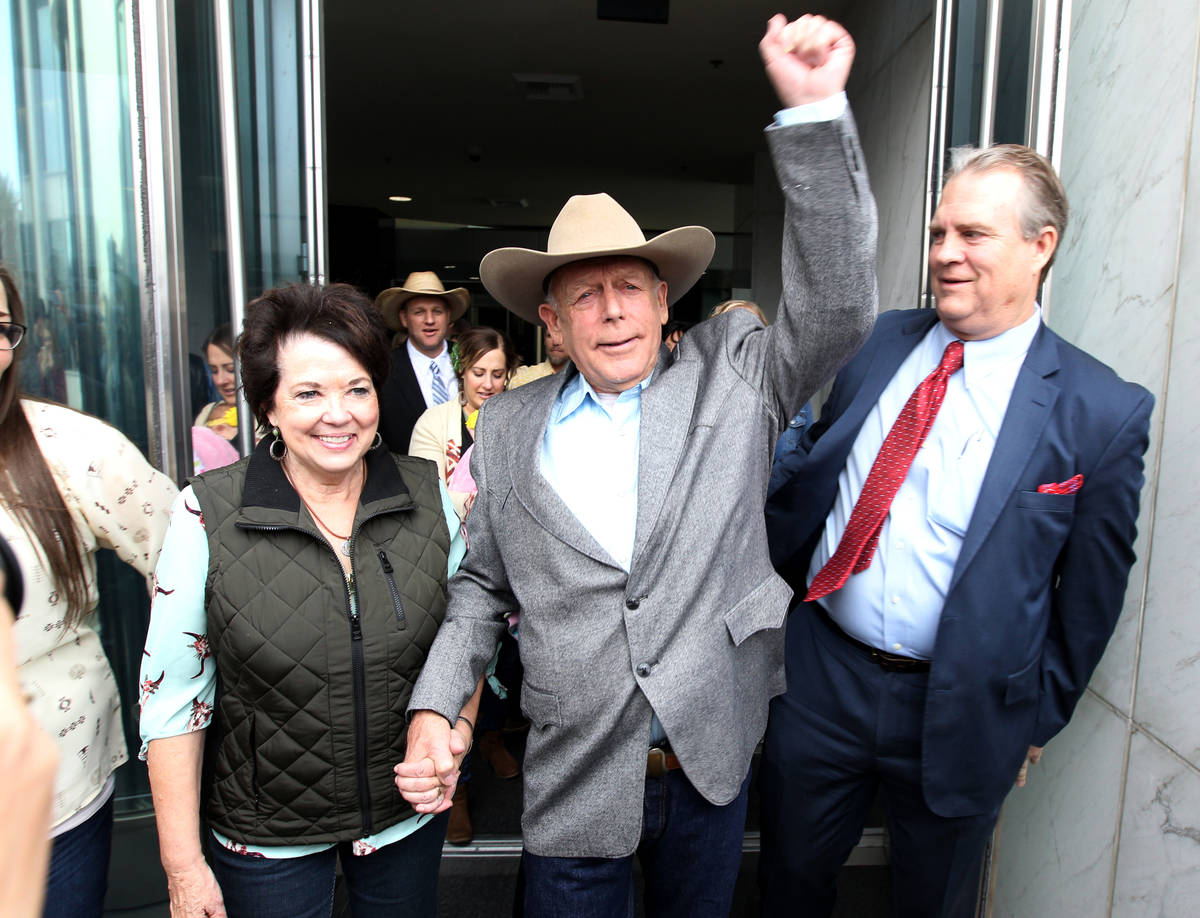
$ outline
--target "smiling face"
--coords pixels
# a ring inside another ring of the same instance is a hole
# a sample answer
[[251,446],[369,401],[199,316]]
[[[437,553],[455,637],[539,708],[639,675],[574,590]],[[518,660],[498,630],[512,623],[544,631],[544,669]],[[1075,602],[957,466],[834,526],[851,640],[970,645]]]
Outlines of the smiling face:
[[355,472],[362,457],[371,446],[376,432],[379,414],[377,396],[368,372],[349,352],[338,345],[310,334],[299,334],[284,340],[278,351],[279,382],[267,417],[271,425],[278,428],[288,450],[286,461],[292,475],[334,485]]
[[206,348],[206,359],[212,380],[225,403],[231,405],[236,403],[236,387],[233,356],[215,344],[209,344]]
[[939,317],[944,325],[961,340],[990,339],[1023,322],[1033,314],[1041,270],[1052,255],[1059,235],[1052,226],[1043,227],[1033,240],[1022,237],[1018,217],[1018,205],[1026,192],[1020,174],[1010,168],[998,168],[985,171],[961,173],[947,183],[930,227],[929,269]]
[[485,353],[464,372],[462,379],[463,389],[468,413],[479,409],[483,402],[504,390],[508,373],[506,357],[502,349],[496,348]]
[[416,296],[406,301],[399,314],[399,318],[413,345],[419,352],[431,358],[440,355],[450,324],[450,309],[445,299],[435,296]]
[[657,280],[645,261],[635,258],[620,257],[580,261],[563,266],[553,274],[550,288],[555,304],[543,303],[539,308],[539,314],[552,334],[561,335],[564,350],[596,392],[620,392],[633,387],[650,375],[655,366],[662,341],[662,327],[668,316],[667,283]]

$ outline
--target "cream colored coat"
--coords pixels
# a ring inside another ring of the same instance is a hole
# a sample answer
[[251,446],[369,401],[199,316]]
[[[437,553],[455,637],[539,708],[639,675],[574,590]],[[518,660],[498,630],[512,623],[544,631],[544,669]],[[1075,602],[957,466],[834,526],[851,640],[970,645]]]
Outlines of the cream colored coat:
[[[128,758],[121,718],[118,688],[91,617],[75,629],[67,630],[59,592],[41,554],[5,504],[0,504],[0,534],[11,544],[22,570],[25,586],[24,606],[15,628],[21,689],[30,695],[33,713],[57,744],[60,762],[53,800],[52,827],[65,821],[94,801],[114,770]],[[169,521],[169,511],[178,490],[170,479],[150,466],[135,446],[117,430],[98,419],[63,406],[22,399],[21,405],[74,523],[78,540],[86,552],[90,608],[98,603],[94,555],[98,548],[108,548],[150,580]]]
[[[463,409],[456,397],[446,402],[427,409],[418,419],[413,429],[408,452],[410,456],[428,459],[436,463],[443,483],[448,482],[464,450],[462,441]],[[460,519],[465,518],[467,493],[451,491],[450,495]]]

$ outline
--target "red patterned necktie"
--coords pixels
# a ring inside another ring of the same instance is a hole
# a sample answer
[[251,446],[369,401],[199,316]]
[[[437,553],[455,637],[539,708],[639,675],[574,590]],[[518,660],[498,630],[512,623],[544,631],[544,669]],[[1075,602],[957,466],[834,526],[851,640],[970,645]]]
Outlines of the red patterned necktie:
[[949,377],[963,366],[963,342],[954,340],[946,348],[939,366],[920,383],[904,406],[880,448],[835,552],[814,578],[804,601],[817,600],[842,587],[852,573],[858,573],[869,567],[876,549],[881,528],[892,503],[936,417],[945,395]]

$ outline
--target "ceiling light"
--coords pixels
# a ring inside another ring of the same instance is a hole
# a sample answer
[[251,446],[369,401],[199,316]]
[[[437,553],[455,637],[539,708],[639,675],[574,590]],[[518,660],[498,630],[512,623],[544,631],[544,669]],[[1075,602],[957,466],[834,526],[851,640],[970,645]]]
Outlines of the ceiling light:
[[411,196],[403,195],[392,195],[388,197],[389,202],[400,203],[405,203],[410,202],[413,200]]

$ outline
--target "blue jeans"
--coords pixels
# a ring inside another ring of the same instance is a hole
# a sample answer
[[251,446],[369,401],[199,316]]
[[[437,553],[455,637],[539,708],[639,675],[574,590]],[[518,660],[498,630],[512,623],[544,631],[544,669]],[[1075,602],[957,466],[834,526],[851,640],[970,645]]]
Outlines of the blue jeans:
[[340,856],[353,918],[433,917],[436,913],[438,872],[448,812],[439,815],[406,838],[386,846],[369,855],[353,856],[350,843],[341,843],[325,851],[296,858],[272,859],[237,854],[210,839],[212,865],[229,918],[329,918],[332,912],[336,864]]
[[107,877],[111,851],[113,818],[113,800],[111,796],[106,804],[84,823],[53,839],[47,882],[43,918],[100,918],[107,887]]
[[[679,769],[658,778],[645,779],[642,835],[636,854],[642,866],[646,914],[661,918],[700,918],[729,915],[740,863],[748,797],[748,775],[737,798],[725,806],[715,806],[703,798]],[[633,855],[622,858],[545,857],[525,852],[522,856],[523,881],[518,886],[526,918],[620,918],[634,915]]]

